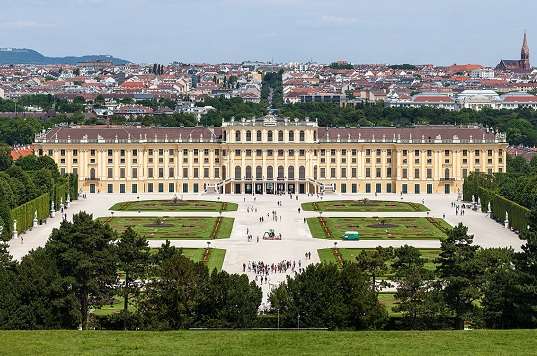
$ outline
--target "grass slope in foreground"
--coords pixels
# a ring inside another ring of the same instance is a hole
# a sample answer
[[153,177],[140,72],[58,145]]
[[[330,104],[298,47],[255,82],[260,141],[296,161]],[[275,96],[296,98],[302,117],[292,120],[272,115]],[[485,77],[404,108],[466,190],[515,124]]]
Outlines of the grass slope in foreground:
[[432,239],[441,240],[447,237],[447,233],[452,227],[442,219],[435,218],[415,217],[406,217],[402,218],[394,217],[373,218],[357,217],[316,217],[306,219],[313,238],[340,240],[346,231],[359,231],[361,239]]
[[1,331],[2,346],[0,354],[11,355],[184,355],[250,355],[257,354],[265,356],[300,355],[420,355],[534,355],[537,347],[537,330],[476,330],[474,331],[448,331],[408,332],[404,331],[384,332],[380,331],[340,332],[302,331],[298,332],[280,331],[198,331],[154,332],[54,331]]
[[[135,231],[149,239],[163,240],[184,239],[208,239],[219,238],[217,239],[229,238],[233,227],[234,218],[220,217],[163,217],[159,218],[155,217],[108,217],[99,219],[108,224],[119,233],[123,232],[130,225]],[[218,220],[222,222],[216,227]]]
[[424,212],[430,210],[422,204],[410,202],[389,201],[364,199],[362,200],[346,200],[322,201],[303,203],[302,208],[306,211],[346,212]]
[[197,200],[144,200],[140,201],[134,201],[122,202],[114,204],[109,210],[118,211],[191,211],[208,212],[231,211],[236,211],[238,207],[237,203],[215,201]]

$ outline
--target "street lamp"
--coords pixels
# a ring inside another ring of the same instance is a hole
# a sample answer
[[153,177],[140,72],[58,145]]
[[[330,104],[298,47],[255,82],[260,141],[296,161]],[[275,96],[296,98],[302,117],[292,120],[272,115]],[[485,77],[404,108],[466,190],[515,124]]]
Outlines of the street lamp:
[[335,241],[334,244],[334,248],[337,248],[337,241]]
[[297,321],[297,328],[299,331],[300,327],[300,315],[298,312]]
[[207,241],[207,247],[209,250],[211,243],[210,241]]

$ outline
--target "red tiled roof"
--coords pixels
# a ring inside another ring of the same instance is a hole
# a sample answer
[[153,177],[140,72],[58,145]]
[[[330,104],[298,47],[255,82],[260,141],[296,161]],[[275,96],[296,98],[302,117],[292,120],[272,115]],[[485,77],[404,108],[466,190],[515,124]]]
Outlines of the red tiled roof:
[[423,102],[438,103],[436,102],[451,103],[455,101],[450,97],[448,96],[436,95],[416,95],[413,99],[414,102]]
[[33,145],[28,145],[30,146],[17,147],[13,148],[10,154],[11,154],[11,158],[14,160],[18,160],[20,158],[28,156],[33,154],[34,150]]
[[508,95],[503,98],[504,103],[505,102],[512,103],[537,103],[537,96],[529,95]]

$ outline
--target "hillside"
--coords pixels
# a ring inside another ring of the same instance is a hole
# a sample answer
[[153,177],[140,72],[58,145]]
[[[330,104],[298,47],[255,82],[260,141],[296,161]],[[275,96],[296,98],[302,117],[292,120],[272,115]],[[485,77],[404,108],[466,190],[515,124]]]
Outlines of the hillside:
[[5,64],[34,64],[38,65],[57,64],[76,64],[81,62],[96,61],[100,60],[105,61],[110,61],[116,65],[119,65],[129,63],[129,61],[108,55],[92,55],[78,56],[56,57],[48,57],[32,49],[0,48],[0,65]]

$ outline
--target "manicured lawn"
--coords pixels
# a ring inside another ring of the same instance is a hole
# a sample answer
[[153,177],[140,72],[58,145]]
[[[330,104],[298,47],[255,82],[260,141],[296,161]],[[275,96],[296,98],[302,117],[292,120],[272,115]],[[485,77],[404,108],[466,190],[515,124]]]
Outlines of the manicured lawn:
[[[424,267],[429,270],[433,271],[436,269],[435,260],[438,256],[440,252],[440,249],[419,249],[421,256],[425,261]],[[358,248],[339,248],[338,250],[344,261],[348,261],[352,262],[356,261],[356,258],[362,251],[371,252],[375,250],[366,248],[362,249]],[[327,249],[322,249],[318,250],[318,252],[321,262],[328,263],[338,263],[331,247]]]
[[424,212],[430,210],[423,205],[418,203],[394,201],[387,201],[363,199],[365,200],[347,200],[323,201],[303,203],[302,208],[306,211],[319,211],[336,212],[340,211],[345,212]]
[[[208,266],[209,271],[213,271],[215,269],[221,271],[226,251],[226,250],[222,249],[218,249],[212,248],[210,250],[209,259],[207,263],[207,268]],[[183,255],[188,258],[195,262],[202,262],[203,256],[205,249],[199,248],[182,248]]]
[[402,313],[394,312],[393,309],[396,304],[395,294],[393,293],[380,293],[379,292],[378,297],[379,302],[383,304],[386,308],[387,312],[392,316],[400,316],[401,314]]
[[[114,296],[111,304],[107,304],[98,309],[93,309],[92,314],[100,316],[116,314],[122,311],[124,306],[124,302],[122,296]],[[133,302],[135,298],[130,298],[129,303],[129,311],[132,312],[136,310],[136,306]]]
[[[375,218],[355,217],[342,217],[318,218],[308,218],[307,222],[313,237],[316,238],[340,240],[346,231],[359,231],[361,239],[444,239],[451,226],[442,219],[419,217],[406,217],[402,218],[396,217]],[[323,219],[329,232],[332,236],[327,235],[321,224],[321,219]]]
[[236,203],[215,201],[195,200],[178,200],[175,202],[172,200],[143,200],[139,201],[133,201],[117,203],[110,208],[110,210],[121,211],[190,211],[212,211],[216,212],[221,211],[236,211],[238,206]]
[[313,331],[179,331],[165,332],[79,331],[0,331],[2,343],[0,354],[11,355],[170,355],[250,355],[259,354],[265,356],[304,355],[480,355],[534,355],[537,347],[537,330],[476,330],[472,331],[396,331],[392,332],[374,331],[348,332]]
[[220,239],[225,237],[229,239],[235,218],[197,217],[161,217],[161,224],[159,224],[156,217],[108,217],[98,219],[110,224],[112,228],[121,233],[129,226],[142,235],[149,239],[157,239],[161,240],[172,239],[210,239],[216,224],[219,218],[221,222],[215,237]]

